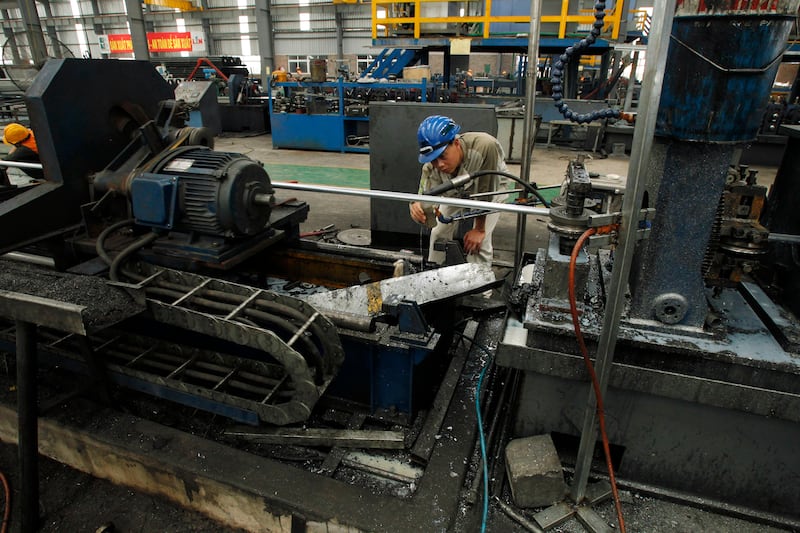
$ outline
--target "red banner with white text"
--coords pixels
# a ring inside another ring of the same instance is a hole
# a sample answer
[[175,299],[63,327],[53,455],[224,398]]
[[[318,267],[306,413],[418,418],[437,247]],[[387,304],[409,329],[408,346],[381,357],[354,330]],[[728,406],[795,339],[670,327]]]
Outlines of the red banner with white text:
[[[193,42],[191,32],[147,32],[148,48],[150,52],[180,52],[184,51],[189,52],[193,50]],[[107,34],[108,50],[111,54],[119,53],[133,53],[133,46],[130,34]]]

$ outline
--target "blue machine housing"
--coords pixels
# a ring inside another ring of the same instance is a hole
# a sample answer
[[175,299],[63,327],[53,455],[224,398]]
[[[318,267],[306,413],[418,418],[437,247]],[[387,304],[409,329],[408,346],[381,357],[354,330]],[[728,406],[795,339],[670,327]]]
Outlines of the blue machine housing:
[[736,143],[754,140],[758,134],[771,90],[795,17],[777,13],[756,15],[676,16],[673,21],[668,60],[670,68],[665,71],[655,134],[682,140],[721,143]]
[[173,176],[166,176],[149,173],[144,173],[136,178],[131,185],[132,207],[135,220],[137,224],[166,229],[173,229],[178,189],[177,178]]

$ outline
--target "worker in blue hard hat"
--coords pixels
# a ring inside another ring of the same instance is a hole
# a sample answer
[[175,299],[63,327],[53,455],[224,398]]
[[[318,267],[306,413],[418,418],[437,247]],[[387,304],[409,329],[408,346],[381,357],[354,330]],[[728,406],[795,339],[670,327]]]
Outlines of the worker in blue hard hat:
[[[11,151],[2,159],[6,161],[11,161],[33,163],[39,163],[40,161],[37,144],[32,130],[21,124],[17,123],[10,123],[4,127],[2,140],[4,144],[12,146]],[[38,179],[44,179],[43,171],[41,169],[21,168],[24,172],[33,178]],[[0,185],[10,185],[6,167],[0,167]]]
[[[452,118],[436,115],[424,119],[418,128],[419,162],[423,164],[418,194],[437,194],[467,197],[474,195],[476,199],[502,203],[507,199],[507,179],[499,174],[488,174],[470,179],[471,174],[481,171],[497,171],[507,173],[504,150],[497,139],[485,132],[470,132],[460,133],[461,128]],[[445,260],[445,251],[436,248],[436,241],[452,241],[458,222],[450,220],[471,210],[460,207],[412,202],[409,207],[412,220],[431,228],[428,262],[442,265]],[[473,226],[463,236],[463,248],[468,262],[491,264],[493,257],[492,234],[501,214],[495,212],[464,219]]]

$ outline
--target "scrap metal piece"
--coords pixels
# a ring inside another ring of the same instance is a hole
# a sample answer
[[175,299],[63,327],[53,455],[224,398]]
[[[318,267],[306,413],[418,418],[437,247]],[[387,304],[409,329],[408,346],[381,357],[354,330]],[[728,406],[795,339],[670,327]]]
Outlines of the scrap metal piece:
[[613,533],[615,530],[609,524],[605,522],[603,518],[591,508],[584,506],[578,506],[576,510],[576,516],[580,523],[591,533]]
[[414,483],[419,481],[425,471],[421,467],[396,459],[390,457],[386,457],[355,451],[351,451],[346,453],[342,461],[343,464],[349,467],[358,469],[376,476],[404,483]]
[[575,512],[574,508],[570,503],[564,502],[560,502],[552,506],[544,509],[538,512],[534,515],[534,519],[544,530],[548,530],[566,521],[573,516]]
[[479,292],[495,286],[498,282],[490,265],[466,263],[460,265],[450,266],[397,278],[391,278],[370,284],[310,295],[302,298],[324,314],[328,311],[358,316],[374,316],[380,313],[382,302],[393,297],[404,300],[415,301],[419,306],[471,293]]
[[[332,476],[343,461],[347,452],[343,447],[333,447],[325,459],[320,467],[320,472],[328,476]],[[347,422],[346,428],[350,430],[360,429],[366,421],[366,413],[362,412],[353,412]]]
[[404,434],[400,431],[374,430],[348,430],[317,428],[285,428],[281,429],[273,428],[265,428],[257,431],[249,430],[239,430],[225,431],[226,435],[243,438],[255,442],[270,444],[290,444],[310,446],[381,449],[404,449]]
[[792,353],[800,353],[800,327],[789,311],[779,308],[758,285],[750,282],[741,282],[738,286],[739,291],[770,332],[785,350]]

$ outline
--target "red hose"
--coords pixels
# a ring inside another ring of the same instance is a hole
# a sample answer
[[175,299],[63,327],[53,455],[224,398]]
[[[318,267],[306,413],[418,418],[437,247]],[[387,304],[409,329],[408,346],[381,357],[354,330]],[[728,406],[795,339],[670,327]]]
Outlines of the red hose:
[[[583,335],[580,326],[575,294],[575,268],[578,255],[586,240],[592,235],[599,232],[596,228],[590,228],[581,235],[573,248],[569,265],[569,277],[568,285],[570,309],[574,328],[577,340],[588,372],[590,376],[596,399],[596,406],[604,453],[610,481],[612,494],[614,500],[620,532],[625,533],[626,530],[614,472],[612,464],[608,437],[606,432],[603,400],[598,379],[593,365],[590,359]],[[612,227],[604,228],[603,234],[610,231]]]
[[10,501],[11,493],[8,482],[4,474],[0,471],[0,482],[1,480],[3,485],[4,491],[4,510],[2,524],[0,528],[0,533],[6,533],[8,529],[9,520],[10,514]]

